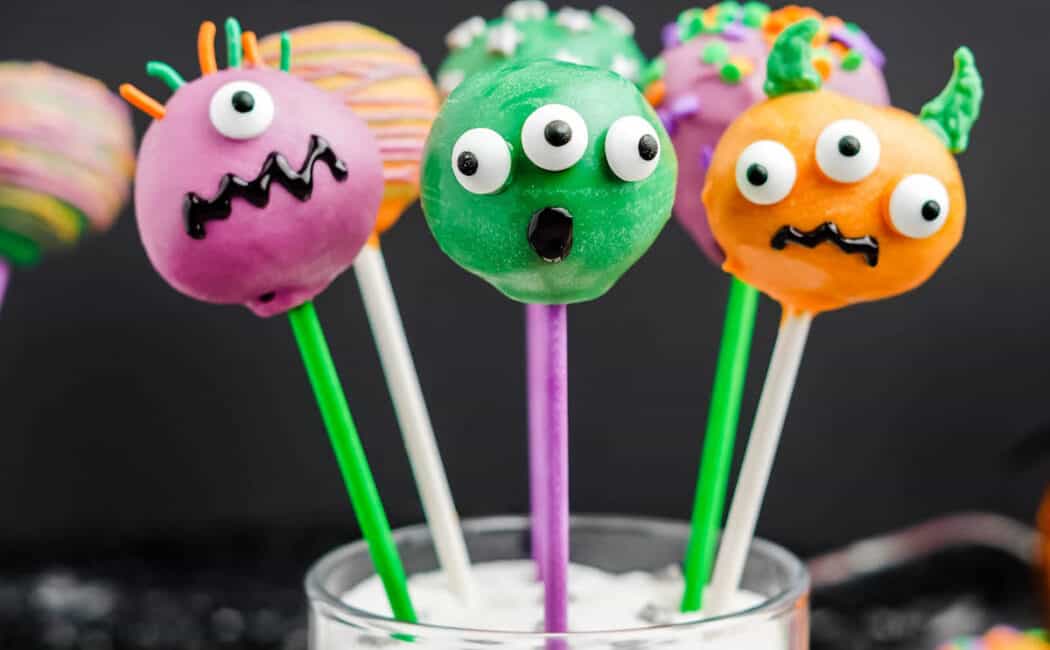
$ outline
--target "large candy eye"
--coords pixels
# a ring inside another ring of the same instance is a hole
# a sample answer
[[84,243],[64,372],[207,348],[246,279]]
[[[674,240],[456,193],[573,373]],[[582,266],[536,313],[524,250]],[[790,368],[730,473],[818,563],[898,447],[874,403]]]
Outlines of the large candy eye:
[[605,154],[607,162],[616,176],[625,181],[634,182],[646,179],[653,173],[659,161],[660,153],[659,141],[656,131],[649,122],[638,116],[625,116],[616,120],[608,130],[605,141]]
[[273,123],[275,108],[272,97],[266,89],[255,83],[247,81],[235,81],[226,84],[218,89],[212,96],[209,109],[209,117],[214,127],[223,135],[229,138],[241,140],[254,138],[263,133]]
[[485,128],[474,128],[463,133],[456,142],[452,151],[451,163],[458,182],[468,191],[475,194],[491,194],[497,192],[505,185],[510,174],[511,166],[510,147],[503,137],[493,130]]
[[536,166],[548,171],[561,171],[569,168],[579,161],[586,149],[588,142],[588,134],[587,127],[581,116],[574,109],[558,104],[548,104],[537,109],[527,118],[522,128],[521,138],[523,149],[526,155]]
[[816,146],[816,159],[818,165],[825,175],[834,181],[842,183],[855,183],[869,176],[878,165],[881,149],[879,139],[873,130],[862,122],[850,119],[835,121],[824,129],[818,138]]
[[752,143],[741,153],[736,166],[736,179],[738,188],[747,200],[758,205],[770,205],[780,202],[790,193],[795,183],[797,175],[796,161],[788,149],[777,141],[763,140]]
[[944,185],[934,177],[922,174],[914,174],[906,177],[900,181],[892,193],[889,204],[889,213],[891,224],[895,230],[906,237],[919,239],[929,237],[937,233],[945,224],[949,214],[950,206],[948,193]]

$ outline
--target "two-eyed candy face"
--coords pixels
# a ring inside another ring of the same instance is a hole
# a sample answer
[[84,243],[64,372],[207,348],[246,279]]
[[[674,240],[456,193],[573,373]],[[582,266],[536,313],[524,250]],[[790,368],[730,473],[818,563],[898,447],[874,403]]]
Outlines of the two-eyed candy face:
[[754,106],[729,128],[716,150],[703,194],[714,235],[727,256],[725,269],[789,307],[812,313],[901,294],[928,280],[959,242],[964,226],[966,206],[962,182],[954,157],[937,137],[913,115],[896,109],[872,107],[829,91],[792,93]]
[[607,71],[554,61],[531,61],[471,77],[453,92],[436,120],[425,150],[422,199],[427,221],[441,248],[460,265],[484,278],[508,296],[521,302],[570,303],[599,298],[648,249],[670,216],[677,164],[670,142],[654,112],[632,84]]

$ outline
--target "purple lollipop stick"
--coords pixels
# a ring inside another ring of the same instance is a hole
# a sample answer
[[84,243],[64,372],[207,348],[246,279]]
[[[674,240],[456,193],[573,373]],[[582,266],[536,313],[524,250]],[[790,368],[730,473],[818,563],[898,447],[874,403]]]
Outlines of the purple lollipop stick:
[[530,506],[531,510],[531,542],[532,556],[535,563],[537,580],[543,581],[545,564],[544,554],[547,544],[545,532],[549,509],[546,499],[546,397],[547,339],[545,306],[527,303],[526,308],[526,341],[528,420]]
[[4,259],[0,258],[0,309],[2,307],[7,288],[10,280],[11,268],[10,264]]
[[547,340],[546,352],[547,374],[545,380],[547,454],[546,461],[546,501],[548,508],[547,518],[544,578],[545,594],[545,632],[568,632],[568,612],[567,581],[569,546],[568,406],[567,331],[567,310],[565,305],[541,306],[545,320]]

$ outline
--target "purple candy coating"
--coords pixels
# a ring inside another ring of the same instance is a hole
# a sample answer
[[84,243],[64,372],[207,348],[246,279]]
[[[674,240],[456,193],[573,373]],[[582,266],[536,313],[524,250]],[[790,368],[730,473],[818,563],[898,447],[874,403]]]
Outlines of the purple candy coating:
[[[181,87],[167,103],[165,118],[153,122],[142,141],[136,177],[135,208],[141,237],[153,266],[174,288],[192,297],[211,303],[243,304],[261,317],[281,313],[312,299],[351,264],[374,228],[383,186],[382,166],[376,141],[367,126],[332,95],[277,69],[233,69],[202,77]],[[314,163],[312,194],[302,201],[275,181],[270,185],[267,205],[261,208],[236,195],[228,219],[206,221],[204,239],[190,238],[182,209],[187,194],[193,191],[206,200],[215,197],[225,174],[232,173],[248,181],[255,179],[272,151],[283,154],[291,167],[298,171],[305,161],[313,134],[325,139],[348,170],[345,180],[338,181],[323,160]],[[272,124],[257,137],[237,141],[220,134],[209,118],[209,103],[217,89],[234,80],[252,81],[267,89],[274,101],[275,115]]]
[[[752,105],[764,99],[765,65],[769,47],[759,30],[744,28],[738,40],[725,39],[718,35],[704,34],[664,50],[666,95],[659,114],[673,122],[673,129],[668,127],[680,163],[674,212],[680,223],[690,234],[707,257],[719,267],[724,262],[724,256],[711,231],[701,196],[710,159],[706,151],[713,151],[724,131],[733,120]],[[868,103],[887,106],[889,95],[880,68],[868,56],[859,69],[851,72],[836,67],[824,87]],[[730,48],[731,56],[743,56],[754,62],[755,71],[736,84],[728,84],[721,80],[717,67],[703,63],[701,56],[705,46],[714,40],[722,40]],[[686,97],[699,98],[704,110],[688,119],[677,119],[673,109]]]

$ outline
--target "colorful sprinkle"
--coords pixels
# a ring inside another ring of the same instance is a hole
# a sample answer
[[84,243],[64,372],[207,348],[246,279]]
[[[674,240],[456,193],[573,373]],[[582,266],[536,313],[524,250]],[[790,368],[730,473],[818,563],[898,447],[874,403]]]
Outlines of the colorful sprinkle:
[[713,40],[706,44],[702,51],[701,58],[704,63],[711,65],[719,65],[727,61],[730,55],[730,51],[728,45],[724,42],[720,40]]
[[661,57],[656,57],[648,64],[642,75],[641,86],[646,87],[657,80],[663,79],[666,73],[666,61]]
[[661,79],[657,79],[645,86],[644,96],[651,106],[658,107],[662,105],[666,96],[666,83]]
[[842,68],[847,71],[855,71],[863,65],[864,57],[859,50],[849,50],[846,55],[842,58],[841,65]]
[[661,40],[664,49],[668,49],[679,45],[681,42],[679,35],[679,26],[675,23],[668,23],[661,29]]
[[754,63],[747,57],[742,55],[738,55],[730,58],[728,62],[720,69],[720,78],[727,84],[734,85],[752,74],[754,70]]
[[744,25],[757,29],[762,28],[771,11],[769,6],[760,2],[749,2],[744,5],[743,10],[742,21]]

